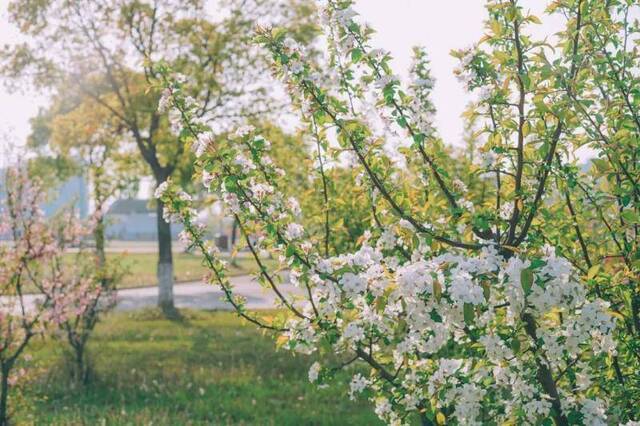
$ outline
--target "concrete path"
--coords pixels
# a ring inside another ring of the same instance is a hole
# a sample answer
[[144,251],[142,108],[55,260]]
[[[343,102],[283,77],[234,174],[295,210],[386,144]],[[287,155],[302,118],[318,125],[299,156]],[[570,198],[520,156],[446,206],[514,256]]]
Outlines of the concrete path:
[[[177,308],[203,309],[214,310],[229,310],[233,309],[229,303],[223,300],[225,294],[219,287],[198,282],[174,284],[174,300]],[[269,309],[277,307],[276,302],[276,295],[269,289],[265,289],[258,284],[252,276],[247,275],[229,278],[235,294],[245,296],[247,309]],[[116,311],[130,311],[148,307],[153,307],[157,305],[158,288],[154,286],[119,290],[117,294],[117,300]],[[302,294],[300,289],[290,284],[281,284],[278,289],[289,298],[294,295]],[[18,307],[13,304],[13,300],[6,297],[0,297],[0,310],[14,310],[19,313]],[[34,309],[36,302],[42,296],[34,294],[24,296],[25,306],[27,311]]]

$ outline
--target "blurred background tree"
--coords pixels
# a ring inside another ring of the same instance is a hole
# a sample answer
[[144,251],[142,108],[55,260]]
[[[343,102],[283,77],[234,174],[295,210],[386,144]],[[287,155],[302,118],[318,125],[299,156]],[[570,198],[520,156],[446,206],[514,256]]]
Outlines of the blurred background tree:
[[[192,155],[180,140],[170,117],[157,107],[161,93],[148,84],[155,76],[154,61],[163,58],[177,73],[189,75],[188,88],[190,95],[199,103],[198,118],[209,123],[218,131],[223,131],[229,124],[243,119],[282,111],[286,106],[285,101],[274,99],[274,90],[267,90],[270,79],[264,75],[262,63],[264,56],[259,49],[250,45],[249,40],[257,22],[263,25],[285,24],[301,43],[310,43],[316,33],[311,16],[314,9],[310,2],[291,0],[276,3],[259,0],[245,1],[222,1],[214,4],[199,0],[162,0],[74,1],[60,0],[36,2],[23,0],[14,0],[9,5],[10,16],[26,37],[26,42],[5,48],[1,55],[2,73],[14,84],[24,83],[51,90],[57,95],[50,108],[33,121],[33,143],[46,144],[55,132],[71,131],[70,139],[53,142],[55,146],[73,145],[78,132],[91,131],[91,125],[83,130],[82,114],[89,114],[88,122],[104,120],[111,135],[118,144],[135,144],[139,164],[145,168],[143,174],[152,176],[156,187],[171,177],[186,184],[192,173]],[[159,292],[158,304],[169,315],[174,314],[173,289],[173,262],[170,224],[163,219],[163,205],[159,201],[156,205],[159,255],[157,269]],[[129,174],[138,177],[140,168],[132,167]]]

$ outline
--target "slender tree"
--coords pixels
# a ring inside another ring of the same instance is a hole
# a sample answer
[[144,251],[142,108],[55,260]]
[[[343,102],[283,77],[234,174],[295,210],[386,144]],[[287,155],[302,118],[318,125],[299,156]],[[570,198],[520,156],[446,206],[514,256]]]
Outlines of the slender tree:
[[[3,72],[14,81],[26,79],[40,86],[59,87],[63,81],[74,81],[74,86],[64,86],[92,100],[110,113],[128,132],[157,187],[173,175],[187,182],[191,169],[190,153],[179,140],[177,127],[167,123],[166,111],[157,108],[160,92],[149,88],[148,81],[155,76],[153,61],[162,58],[172,64],[175,71],[189,75],[188,93],[199,102],[198,119],[216,123],[213,127],[219,129],[238,117],[265,113],[274,110],[274,105],[265,103],[264,79],[255,66],[262,58],[257,49],[248,45],[248,36],[258,17],[267,22],[290,20],[302,39],[308,36],[311,25],[304,23],[312,9],[301,3],[282,2],[276,7],[268,1],[225,1],[216,4],[224,18],[216,20],[208,15],[203,1],[156,0],[149,2],[134,0],[102,1],[85,0],[77,1],[60,0],[34,3],[29,1],[15,0],[9,3],[10,16],[27,38],[27,42],[7,49],[3,54]],[[170,224],[164,218],[163,201],[156,201],[156,213],[159,257],[157,268],[159,291],[158,305],[169,314],[173,312],[173,262]]]

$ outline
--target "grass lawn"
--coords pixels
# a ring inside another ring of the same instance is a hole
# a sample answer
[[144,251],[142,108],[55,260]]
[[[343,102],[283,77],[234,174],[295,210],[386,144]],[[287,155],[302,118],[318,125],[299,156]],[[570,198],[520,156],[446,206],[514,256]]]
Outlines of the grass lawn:
[[[122,267],[125,274],[117,288],[127,288],[157,285],[156,269],[158,257],[157,253],[107,253],[108,260],[117,262]],[[174,276],[177,282],[186,282],[203,279],[207,271],[202,264],[202,257],[194,254],[180,252],[173,255],[174,267]],[[258,270],[253,258],[240,253],[236,258],[236,266],[228,259],[228,276],[234,276],[252,273]],[[66,254],[69,262],[74,262],[74,254]],[[269,266],[275,264],[273,260],[265,259],[264,263]],[[28,291],[36,291],[32,287]]]
[[[153,286],[157,285],[156,271],[158,255],[155,253],[107,253],[107,259],[118,261],[125,270],[126,274],[119,285],[119,288],[127,288],[145,286]],[[206,269],[202,264],[202,257],[198,255],[187,253],[174,253],[173,257],[174,263],[174,275],[177,282],[182,282],[200,280],[207,273]],[[242,256],[240,255],[236,257],[236,266],[232,265],[230,261],[228,267],[228,276],[241,275],[251,273],[258,270],[252,257]],[[273,264],[269,261],[266,261],[267,264]]]
[[[346,384],[321,390],[307,382],[307,371],[314,358],[276,350],[272,338],[263,335],[251,325],[246,325],[231,313],[215,312],[187,312],[185,321],[169,321],[161,318],[155,309],[127,314],[112,314],[99,324],[89,346],[96,379],[84,389],[74,385],[68,378],[60,344],[52,341],[34,341],[29,350],[36,373],[14,390],[10,404],[13,408],[12,420],[15,424],[158,425],[231,424],[309,425],[332,424],[366,425],[379,424],[367,401],[351,402],[346,395]],[[346,381],[350,373],[344,372],[340,376]]]

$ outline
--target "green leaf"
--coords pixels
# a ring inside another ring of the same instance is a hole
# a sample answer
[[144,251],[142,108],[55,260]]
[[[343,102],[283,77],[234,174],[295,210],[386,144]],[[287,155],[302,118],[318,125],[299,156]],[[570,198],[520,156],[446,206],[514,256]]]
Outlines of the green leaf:
[[605,160],[599,159],[591,159],[592,163],[595,167],[598,172],[601,173],[606,173],[609,169],[609,165]]
[[467,325],[471,325],[474,323],[475,315],[473,304],[465,303],[463,307],[464,320]]
[[362,58],[363,54],[362,50],[358,48],[356,48],[351,51],[351,57],[353,62],[356,63]]
[[376,308],[376,310],[381,311],[383,311],[387,304],[388,300],[388,298],[386,297],[378,297],[375,304]]
[[425,140],[426,136],[422,133],[415,133],[413,137],[414,142],[418,145],[421,145]]
[[512,338],[511,343],[511,348],[515,354],[519,353],[520,349],[521,349],[521,345],[520,341],[517,336],[516,336]]
[[623,218],[626,223],[633,224],[638,223],[640,222],[637,215],[632,211],[630,210],[626,210],[621,213],[621,217]]
[[546,263],[541,259],[533,259],[531,262],[530,269],[533,270],[537,269],[545,265]]
[[291,245],[288,245],[285,252],[285,256],[290,257],[294,255],[296,251],[294,246],[290,244]]
[[490,287],[491,289],[489,282],[485,281],[483,281],[481,285],[483,289],[483,294],[485,298],[486,301],[488,302],[490,298]]
[[287,33],[287,29],[285,28],[280,27],[278,28],[274,28],[272,31],[272,37],[275,41],[279,41],[284,40],[285,37]]
[[533,272],[531,269],[527,268],[521,271],[521,285],[525,293],[525,294],[529,294],[530,291],[533,284],[534,276]]

